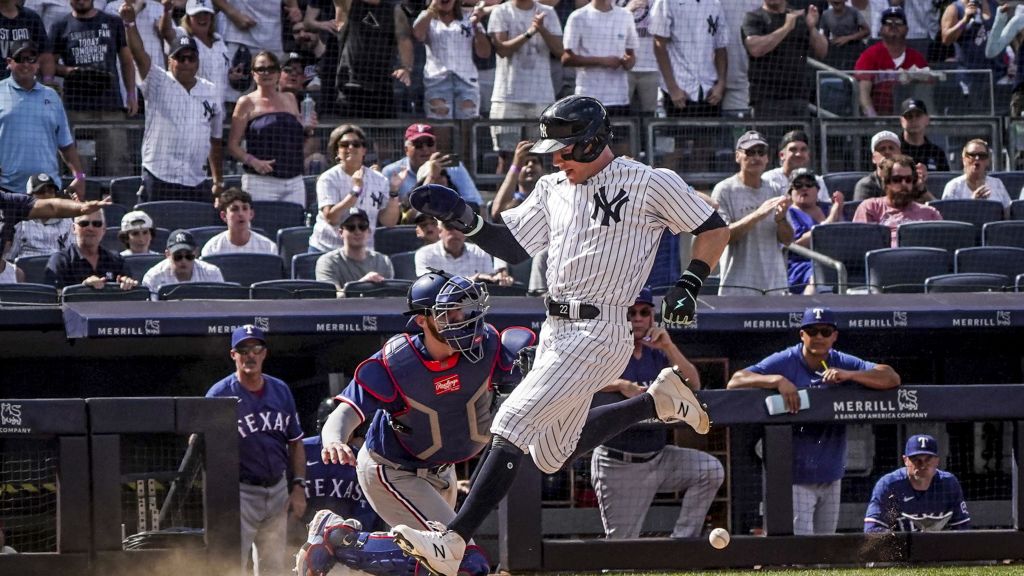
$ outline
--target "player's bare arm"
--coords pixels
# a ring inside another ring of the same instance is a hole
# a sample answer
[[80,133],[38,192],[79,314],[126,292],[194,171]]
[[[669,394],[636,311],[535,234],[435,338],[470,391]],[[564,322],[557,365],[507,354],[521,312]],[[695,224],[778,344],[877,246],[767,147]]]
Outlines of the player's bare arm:
[[900,376],[890,365],[878,364],[873,369],[862,371],[855,371],[830,368],[823,373],[822,380],[826,383],[839,383],[849,381],[855,382],[869,388],[882,390],[894,388],[900,386],[901,382]]
[[325,464],[337,464],[356,465],[356,455],[347,443],[353,432],[363,421],[362,417],[347,402],[340,402],[325,422],[321,431],[321,436],[323,448],[320,457]]

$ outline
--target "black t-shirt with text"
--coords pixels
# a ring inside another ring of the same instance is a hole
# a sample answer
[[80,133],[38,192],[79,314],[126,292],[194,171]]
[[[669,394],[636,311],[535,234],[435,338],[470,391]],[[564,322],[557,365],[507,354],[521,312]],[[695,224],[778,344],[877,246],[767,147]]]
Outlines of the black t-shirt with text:
[[117,56],[120,50],[126,46],[126,38],[121,17],[98,11],[94,17],[81,19],[69,15],[55,23],[51,29],[54,57],[62,60],[65,66],[81,68],[64,79],[64,100],[66,109],[74,111],[119,110],[124,107],[120,92]]
[[[8,18],[0,14],[0,61],[5,61],[11,54],[11,49],[14,43],[23,40],[29,40],[35,43],[39,48],[40,52],[50,52],[51,46],[42,19],[36,12],[22,7],[18,9],[16,18]],[[0,79],[7,78],[11,73],[4,65],[0,71]]]

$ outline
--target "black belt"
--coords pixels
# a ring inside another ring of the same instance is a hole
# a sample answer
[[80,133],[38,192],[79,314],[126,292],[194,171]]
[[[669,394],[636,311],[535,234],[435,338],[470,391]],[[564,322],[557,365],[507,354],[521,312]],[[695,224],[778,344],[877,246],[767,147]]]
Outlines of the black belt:
[[660,450],[649,455],[642,456],[605,447],[604,449],[607,457],[619,461],[626,463],[643,463],[651,461],[660,454]]
[[572,311],[572,304],[560,302],[548,299],[546,300],[548,315],[552,316],[570,319],[595,319],[599,317],[600,311],[597,307],[589,304],[578,303],[578,312],[574,315]]
[[282,477],[270,478],[262,478],[240,477],[239,481],[243,484],[268,488],[277,485],[282,479]]

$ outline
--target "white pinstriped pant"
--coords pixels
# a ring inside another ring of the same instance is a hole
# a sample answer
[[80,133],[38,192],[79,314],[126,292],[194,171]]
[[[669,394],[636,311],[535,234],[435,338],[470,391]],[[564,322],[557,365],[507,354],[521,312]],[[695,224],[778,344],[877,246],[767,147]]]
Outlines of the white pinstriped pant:
[[492,433],[503,437],[530,454],[542,473],[557,472],[575,449],[594,394],[620,376],[627,364],[634,345],[630,327],[626,322],[608,322],[596,320],[571,320],[550,316],[543,324],[533,368],[502,405],[491,427]]

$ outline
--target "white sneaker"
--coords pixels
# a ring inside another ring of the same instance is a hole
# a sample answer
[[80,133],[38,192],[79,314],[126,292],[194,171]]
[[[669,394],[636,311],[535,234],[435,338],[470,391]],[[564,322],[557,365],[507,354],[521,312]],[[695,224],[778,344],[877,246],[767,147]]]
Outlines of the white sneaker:
[[444,526],[438,523],[431,522],[427,524],[433,529],[428,531],[419,530],[403,525],[395,525],[391,531],[396,544],[408,555],[418,560],[433,576],[456,576],[465,552],[466,544],[462,537],[454,531],[446,530]]
[[698,434],[707,434],[710,428],[710,418],[697,398],[674,366],[662,370],[646,392],[654,397],[658,418],[664,422],[687,422]]

